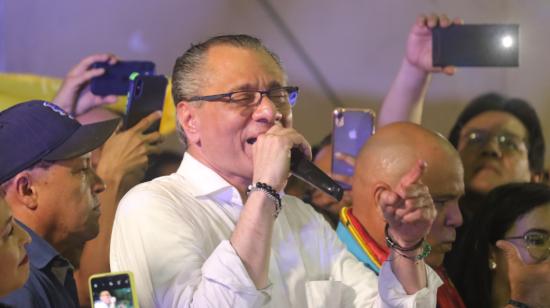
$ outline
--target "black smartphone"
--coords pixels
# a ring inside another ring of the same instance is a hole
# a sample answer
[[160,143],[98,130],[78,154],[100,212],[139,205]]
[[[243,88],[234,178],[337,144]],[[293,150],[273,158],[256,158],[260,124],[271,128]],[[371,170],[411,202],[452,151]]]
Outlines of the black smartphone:
[[[163,108],[167,83],[166,77],[159,75],[139,75],[137,74],[132,76],[130,83],[130,88],[128,93],[126,115],[125,114],[123,129],[127,129],[132,127],[145,117],[155,111],[164,109]],[[160,125],[160,121],[158,121],[152,125],[143,133],[147,133],[159,130]]]
[[[362,147],[366,142],[375,132],[375,113],[369,109],[341,108],[336,108],[333,113],[332,148],[332,173],[348,176],[352,176],[354,172],[354,167],[335,157],[335,153],[340,152],[355,157],[358,155]],[[344,189],[348,189],[352,188],[348,184],[339,182]]]
[[445,28],[437,27],[432,30],[433,36],[432,45],[432,55],[433,65],[437,67],[449,66],[449,65],[465,67],[515,67],[519,66],[519,25],[515,24],[469,24],[467,25],[453,25]]
[[125,95],[128,93],[130,81],[129,78],[132,73],[138,73],[141,75],[154,75],[155,71],[155,64],[150,61],[119,61],[113,65],[112,65],[107,62],[97,62],[92,64],[92,68],[104,68],[106,72],[102,75],[91,79],[91,92],[96,95],[104,96],[111,95]]
[[139,308],[135,287],[135,283],[131,272],[117,272],[115,273],[104,273],[92,275],[89,280],[89,288],[92,307],[93,308],[116,307]]

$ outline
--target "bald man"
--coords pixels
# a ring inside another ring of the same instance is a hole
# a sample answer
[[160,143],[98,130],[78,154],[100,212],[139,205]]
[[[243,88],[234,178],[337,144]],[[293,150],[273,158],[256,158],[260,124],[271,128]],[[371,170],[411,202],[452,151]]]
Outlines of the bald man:
[[[386,224],[379,206],[387,196],[386,191],[392,191],[405,202],[410,202],[419,196],[428,189],[437,210],[437,216],[426,239],[431,246],[431,252],[426,258],[426,263],[437,270],[445,285],[438,289],[438,307],[464,307],[462,300],[448,279],[441,266],[446,252],[450,251],[455,238],[455,229],[462,224],[462,217],[458,205],[459,196],[464,195],[463,168],[459,155],[452,145],[442,136],[413,123],[395,123],[381,128],[365,145],[357,158],[353,186],[352,199],[353,209],[342,209],[337,232],[340,238],[354,255],[373,271],[379,273],[380,265],[388,257],[389,249],[386,243],[385,228]],[[427,167],[412,185],[404,186],[410,179],[411,173],[419,161],[424,161]]]

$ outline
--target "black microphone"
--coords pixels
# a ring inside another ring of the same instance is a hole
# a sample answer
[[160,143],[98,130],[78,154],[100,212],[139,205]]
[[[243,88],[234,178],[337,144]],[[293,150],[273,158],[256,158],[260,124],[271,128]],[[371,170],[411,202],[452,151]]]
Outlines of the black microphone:
[[310,161],[308,159],[298,148],[291,148],[291,155],[290,168],[292,175],[293,175],[328,194],[338,201],[342,199],[344,191],[342,187],[326,174]]

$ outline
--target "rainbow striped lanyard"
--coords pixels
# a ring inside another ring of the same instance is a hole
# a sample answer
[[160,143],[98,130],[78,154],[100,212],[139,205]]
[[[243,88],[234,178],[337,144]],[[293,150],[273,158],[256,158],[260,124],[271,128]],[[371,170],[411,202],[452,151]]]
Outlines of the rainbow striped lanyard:
[[343,207],[340,212],[340,224],[338,225],[337,232],[340,238],[351,252],[362,262],[378,274],[379,274],[382,263],[387,259],[388,253],[381,249],[377,243],[371,238],[357,219],[353,216],[351,208]]

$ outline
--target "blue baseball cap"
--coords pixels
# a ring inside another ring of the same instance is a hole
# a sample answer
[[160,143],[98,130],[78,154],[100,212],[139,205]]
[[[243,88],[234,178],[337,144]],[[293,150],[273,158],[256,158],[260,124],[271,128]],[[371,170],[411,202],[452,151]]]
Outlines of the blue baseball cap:
[[82,125],[57,105],[44,101],[33,100],[18,104],[0,112],[0,184],[5,182],[20,172],[31,167],[40,161],[54,161],[71,159],[92,151],[102,145],[112,134],[116,128],[119,120],[115,119],[86,125]]

